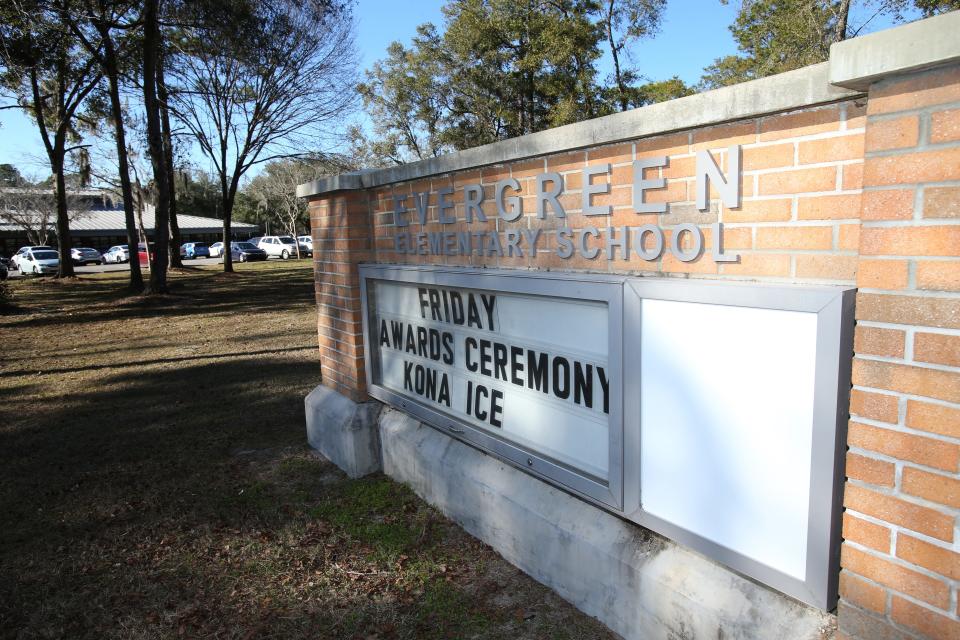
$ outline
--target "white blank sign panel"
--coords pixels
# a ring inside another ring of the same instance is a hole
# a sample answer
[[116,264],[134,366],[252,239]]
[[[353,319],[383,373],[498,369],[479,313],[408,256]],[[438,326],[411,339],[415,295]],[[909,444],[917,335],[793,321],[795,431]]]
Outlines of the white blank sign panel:
[[641,502],[644,511],[800,580],[805,579],[813,419],[817,316],[813,313],[646,299],[642,301],[641,342]]

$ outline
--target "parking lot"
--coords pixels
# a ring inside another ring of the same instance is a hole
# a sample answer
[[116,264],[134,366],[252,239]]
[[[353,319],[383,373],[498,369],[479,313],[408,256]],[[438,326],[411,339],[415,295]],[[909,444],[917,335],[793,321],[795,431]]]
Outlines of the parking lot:
[[[116,272],[124,272],[129,270],[129,263],[122,263],[120,264],[111,264],[76,266],[74,267],[77,274],[86,274]],[[222,264],[222,258],[198,258],[183,261],[184,266],[206,266]],[[9,276],[12,279],[24,277],[21,272],[10,269]],[[270,261],[279,260],[275,258]],[[295,261],[295,258],[289,259]]]

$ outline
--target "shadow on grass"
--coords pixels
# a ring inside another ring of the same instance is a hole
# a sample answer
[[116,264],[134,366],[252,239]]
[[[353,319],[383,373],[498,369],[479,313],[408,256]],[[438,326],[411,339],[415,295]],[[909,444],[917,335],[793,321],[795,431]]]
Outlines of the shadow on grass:
[[[18,311],[17,318],[4,323],[10,327],[28,326],[32,327],[55,326],[101,320],[107,307],[115,319],[150,318],[174,313],[182,316],[224,313],[249,313],[269,305],[313,307],[314,301],[312,286],[312,270],[300,266],[295,268],[274,268],[267,271],[251,270],[227,274],[200,270],[171,279],[169,294],[144,297],[130,296],[122,282],[115,277],[84,278],[69,282],[48,279],[21,283],[13,299]],[[281,288],[277,286],[276,277],[286,279]],[[24,302],[25,294],[29,295],[31,304]],[[66,314],[61,311],[66,308],[70,309]]]
[[[180,363],[207,360],[216,360],[226,358],[244,357],[291,352],[316,349],[315,345],[303,345],[294,347],[246,351],[239,353],[220,353],[151,359],[132,359],[128,362],[110,363],[73,367],[51,368],[44,368],[43,374],[53,374],[72,373],[84,371],[99,371],[111,369],[138,367],[160,364]],[[34,373],[33,369],[11,369],[4,371],[0,371],[0,377],[11,377]]]

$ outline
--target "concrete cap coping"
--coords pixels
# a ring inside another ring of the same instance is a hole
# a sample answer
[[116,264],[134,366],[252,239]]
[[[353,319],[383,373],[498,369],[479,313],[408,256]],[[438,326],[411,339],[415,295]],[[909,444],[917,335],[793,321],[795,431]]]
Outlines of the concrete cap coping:
[[365,170],[321,178],[297,187],[297,197],[308,197],[336,191],[364,189],[472,168],[672,132],[680,130],[742,119],[757,115],[791,110],[836,101],[859,93],[831,86],[828,81],[828,62],[792,71],[669,101],[525,135],[416,162],[374,170]]
[[873,82],[902,73],[921,71],[960,61],[960,10],[947,13],[890,29],[836,43],[831,46],[829,82],[837,86],[858,91],[866,91]]

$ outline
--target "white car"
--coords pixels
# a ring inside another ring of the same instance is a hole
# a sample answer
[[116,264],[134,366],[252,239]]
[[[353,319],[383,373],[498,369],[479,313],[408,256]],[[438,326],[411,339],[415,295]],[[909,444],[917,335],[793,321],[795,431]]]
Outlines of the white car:
[[29,251],[34,249],[43,250],[55,250],[51,246],[41,245],[35,246],[26,246],[22,247],[11,257],[10,261],[14,268],[22,271],[20,264],[20,259],[26,255]]
[[313,251],[312,236],[308,235],[297,236],[297,240],[301,250],[301,254],[308,256],[313,256]]
[[257,247],[265,251],[268,257],[275,256],[285,260],[292,256],[297,256],[297,244],[293,237],[289,236],[265,236],[260,239]]
[[59,255],[57,251],[52,249],[40,249],[34,248],[19,256],[18,264],[21,274],[45,275],[43,274],[56,274],[59,269]]
[[103,254],[104,263],[111,263],[118,264],[127,262],[129,259],[129,252],[128,245],[116,245],[111,247],[105,252]]
[[209,257],[221,257],[223,253],[223,242],[217,242],[212,244],[208,246],[209,253]]

